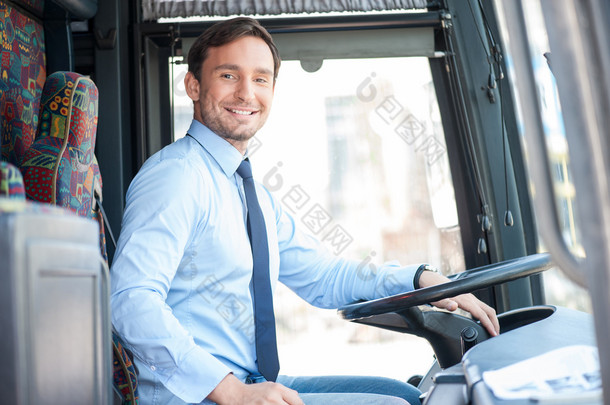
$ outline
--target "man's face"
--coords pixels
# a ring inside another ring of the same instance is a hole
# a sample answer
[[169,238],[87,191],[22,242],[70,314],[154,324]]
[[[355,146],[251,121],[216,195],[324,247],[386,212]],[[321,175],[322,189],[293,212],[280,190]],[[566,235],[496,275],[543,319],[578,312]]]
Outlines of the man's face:
[[195,117],[218,135],[230,142],[240,150],[244,151],[248,141],[263,125],[268,117],[272,102],[274,90],[274,63],[272,54],[267,44],[261,38],[246,36],[222,46],[210,48],[201,69],[199,87],[199,103],[195,103]]

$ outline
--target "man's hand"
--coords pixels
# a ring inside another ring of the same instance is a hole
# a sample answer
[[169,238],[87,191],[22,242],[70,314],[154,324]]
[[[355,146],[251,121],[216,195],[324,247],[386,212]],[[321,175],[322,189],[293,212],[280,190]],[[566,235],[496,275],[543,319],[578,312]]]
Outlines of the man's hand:
[[[433,306],[451,311],[455,311],[456,309],[460,308],[468,312],[475,318],[479,320],[484,328],[489,332],[491,336],[497,336],[499,333],[499,323],[494,309],[488,305],[479,300],[473,294],[463,294],[452,298],[445,299],[431,303]],[[448,278],[438,273],[428,271],[424,271],[421,275],[419,280],[419,284],[422,288],[440,284],[450,281]]]
[[278,404],[285,405],[304,405],[297,392],[280,384],[269,382],[254,384],[245,384],[238,379],[232,374],[228,374],[206,398],[220,405],[274,405]]

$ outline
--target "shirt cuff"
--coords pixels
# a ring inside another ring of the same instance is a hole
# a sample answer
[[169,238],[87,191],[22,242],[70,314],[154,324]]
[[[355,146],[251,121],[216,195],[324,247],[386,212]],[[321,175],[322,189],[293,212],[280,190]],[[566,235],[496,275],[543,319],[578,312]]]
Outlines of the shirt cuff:
[[389,262],[383,265],[382,268],[383,269],[381,283],[377,289],[379,296],[376,298],[380,298],[403,293],[414,290],[414,277],[419,265],[400,266],[396,263]]

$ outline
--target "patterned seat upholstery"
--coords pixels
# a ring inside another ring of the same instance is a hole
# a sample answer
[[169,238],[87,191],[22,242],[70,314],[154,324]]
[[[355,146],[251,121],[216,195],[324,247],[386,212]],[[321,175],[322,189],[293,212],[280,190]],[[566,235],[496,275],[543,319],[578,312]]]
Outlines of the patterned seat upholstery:
[[22,176],[18,168],[8,163],[9,162],[0,161],[0,197],[5,197],[19,199],[25,199],[25,191]]
[[120,339],[117,335],[113,333],[113,380],[116,387],[120,392],[123,397],[123,405],[137,405],[139,402],[137,387],[137,371],[133,362],[131,353],[124,348]]
[[[0,195],[16,198],[23,198],[24,192],[22,177],[18,170],[23,156],[34,140],[38,117],[41,92],[46,77],[44,31],[41,24],[33,18],[20,12],[17,8],[0,1],[0,29],[2,33],[0,52]],[[29,0],[26,5],[32,13],[42,12],[43,0]]]
[[[0,197],[8,195],[51,204],[67,208],[77,214],[98,221],[100,232],[100,249],[103,257],[107,261],[103,216],[95,200],[101,201],[102,182],[98,165],[94,153],[97,122],[97,88],[91,80],[75,73],[58,71],[47,78],[44,30],[40,22],[45,10],[45,0],[0,0],[0,102]],[[116,336],[113,336],[114,362],[114,386],[122,395],[124,405],[134,405],[138,403],[136,370],[127,353]],[[21,202],[12,198],[13,203]]]
[[[2,34],[0,53],[0,113],[2,117],[1,124],[1,159],[19,167],[23,156],[33,142],[38,124],[39,109],[41,93],[46,77],[44,31],[40,23],[11,6],[0,1],[0,26]],[[41,0],[30,0],[27,5],[41,8]]]
[[27,198],[31,200],[53,204],[67,208],[79,215],[96,220],[100,225],[100,246],[102,254],[106,260],[105,240],[103,222],[95,201],[96,196],[101,199],[102,183],[98,165],[94,153],[97,124],[98,96],[97,86],[88,78],[74,72],[55,72],[47,78],[41,97],[40,121],[36,138],[23,157],[21,165]]

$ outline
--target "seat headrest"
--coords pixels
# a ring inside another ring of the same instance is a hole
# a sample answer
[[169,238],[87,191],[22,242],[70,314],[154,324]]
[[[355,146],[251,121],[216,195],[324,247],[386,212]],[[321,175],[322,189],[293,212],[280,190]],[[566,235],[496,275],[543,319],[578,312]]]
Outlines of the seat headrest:
[[88,78],[73,72],[56,72],[49,76],[45,84],[41,100],[40,122],[36,139],[24,157],[21,167],[24,178],[27,197],[33,200],[55,204],[68,208],[80,215],[92,218],[94,206],[93,199],[95,187],[101,187],[101,178],[94,155],[97,125],[98,93],[95,84]]

